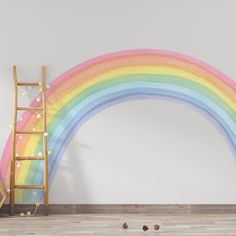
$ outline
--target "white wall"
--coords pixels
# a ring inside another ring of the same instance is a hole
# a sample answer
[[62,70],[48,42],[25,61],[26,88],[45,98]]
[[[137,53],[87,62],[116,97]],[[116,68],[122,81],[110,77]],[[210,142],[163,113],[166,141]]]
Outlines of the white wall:
[[[236,203],[236,167],[231,151],[218,130],[205,117],[188,107],[170,102],[154,100],[128,102],[111,107],[95,116],[78,131],[67,149],[50,191],[50,203]],[[12,116],[12,95],[11,64],[18,64],[20,76],[25,80],[39,80],[40,64],[45,63],[48,68],[48,79],[52,80],[69,68],[88,59],[108,52],[133,48],[154,48],[178,51],[202,60],[214,66],[234,79],[236,78],[236,36],[234,24],[236,20],[235,8],[236,4],[235,0],[180,0],[176,1],[170,0],[56,0],[0,0],[0,144],[1,153],[7,137]]]

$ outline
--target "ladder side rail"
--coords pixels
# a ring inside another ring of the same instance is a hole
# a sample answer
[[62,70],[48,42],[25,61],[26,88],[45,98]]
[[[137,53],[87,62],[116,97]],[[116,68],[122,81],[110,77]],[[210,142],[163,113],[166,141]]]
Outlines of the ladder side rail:
[[[44,203],[45,215],[48,215],[48,159],[47,140],[47,135],[43,135],[43,141],[44,165]],[[47,132],[47,110],[46,91],[46,68],[43,64],[42,69],[42,93],[43,99],[42,97],[43,103],[44,112],[43,117],[43,131],[46,132]]]
[[18,99],[17,80],[17,76],[16,65],[14,65],[13,68],[13,72],[14,90],[14,100],[13,104],[14,108],[13,120],[12,129],[12,138],[11,155],[10,174],[10,215],[14,215],[15,196],[15,162],[16,144],[16,131],[17,113],[17,107]]

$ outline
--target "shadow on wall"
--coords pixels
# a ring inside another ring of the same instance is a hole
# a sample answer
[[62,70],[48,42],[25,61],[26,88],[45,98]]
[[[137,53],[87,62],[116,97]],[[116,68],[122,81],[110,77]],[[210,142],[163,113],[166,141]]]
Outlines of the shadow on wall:
[[[72,196],[69,200],[70,202],[81,203],[86,199],[88,201],[90,200],[89,185],[86,180],[86,175],[84,172],[83,163],[81,155],[81,151],[85,149],[87,150],[91,150],[94,148],[86,144],[80,143],[79,141],[73,140],[71,144],[67,149],[59,166],[51,186],[50,191],[50,202],[57,203],[66,203],[68,200],[66,196]],[[55,197],[54,193],[59,192],[53,189],[61,189],[61,194],[60,198],[64,202],[57,202],[58,197]],[[70,160],[70,157],[74,159],[72,163]],[[67,194],[62,195],[65,191]],[[57,179],[56,183],[55,183],[54,179]],[[60,186],[57,185],[60,184]]]

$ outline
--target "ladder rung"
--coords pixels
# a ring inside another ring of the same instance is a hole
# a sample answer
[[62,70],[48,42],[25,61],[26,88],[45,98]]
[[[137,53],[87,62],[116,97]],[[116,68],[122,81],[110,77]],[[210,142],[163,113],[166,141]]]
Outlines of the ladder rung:
[[27,161],[27,160],[31,161],[40,160],[44,160],[44,157],[31,156],[29,157],[16,157],[16,160],[19,161]]
[[44,110],[44,108],[39,107],[35,108],[37,107],[33,108],[34,107],[18,107],[15,109],[20,110],[28,110],[35,111]]
[[46,188],[42,185],[15,185],[15,189],[43,189]]
[[43,131],[16,131],[16,134],[42,134],[45,132]]
[[41,83],[27,82],[19,82],[18,81],[17,86],[41,86]]

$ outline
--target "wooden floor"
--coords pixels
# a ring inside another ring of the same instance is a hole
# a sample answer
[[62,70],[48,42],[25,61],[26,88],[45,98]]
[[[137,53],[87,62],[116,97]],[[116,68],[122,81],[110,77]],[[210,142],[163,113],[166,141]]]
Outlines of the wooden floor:
[[[140,235],[179,236],[185,236],[190,235],[195,236],[208,235],[219,235],[223,236],[230,235],[236,235],[236,214],[225,214],[203,215],[198,214],[192,215],[158,215],[136,214],[85,214],[81,215],[77,214],[75,215],[54,215],[46,216],[24,217],[14,216],[16,217],[0,216],[0,235],[38,235],[42,236],[51,235],[85,235],[108,236],[131,235],[136,236]],[[142,226],[145,224],[149,226],[150,230],[146,232],[142,231]],[[160,225],[160,231],[154,231],[153,226],[155,223]],[[130,227],[126,230],[122,229],[123,222],[127,222]]]

